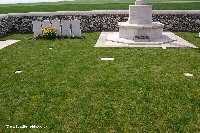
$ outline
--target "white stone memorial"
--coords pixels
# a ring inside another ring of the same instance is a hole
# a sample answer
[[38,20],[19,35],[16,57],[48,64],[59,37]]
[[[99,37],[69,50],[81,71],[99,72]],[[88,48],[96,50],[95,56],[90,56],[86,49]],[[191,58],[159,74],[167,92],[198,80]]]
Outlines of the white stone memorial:
[[56,30],[56,35],[61,36],[62,35],[61,32],[61,27],[60,20],[57,19],[53,19],[52,21],[52,25]]
[[61,22],[62,28],[62,36],[72,37],[71,36],[71,25],[70,20],[63,20],[62,18]]
[[79,37],[83,36],[81,34],[80,24],[80,20],[74,19],[75,20],[71,20],[72,32],[72,36]]
[[41,22],[42,21],[36,21],[38,20],[32,22],[33,26],[34,38],[38,37],[38,36],[42,35]]
[[144,37],[148,37],[148,41],[153,41],[154,39],[158,39],[162,37],[163,28],[164,26],[162,23],[158,22],[152,22],[152,6],[146,4],[146,0],[136,0],[135,5],[130,5],[129,8],[129,20],[126,22],[120,22],[118,23],[119,27],[119,38],[130,39],[128,40],[133,40],[137,41],[137,39],[143,36]]
[[164,24],[163,24],[159,22],[153,22],[152,19],[152,6],[147,4],[146,0],[136,0],[134,5],[130,5],[129,8],[129,18],[127,22],[118,22],[119,30],[119,32],[102,32],[95,46],[96,47],[160,47],[164,49],[168,47],[188,47],[197,48],[197,47],[183,39],[171,32],[163,32]]
[[50,27],[51,25],[50,21],[49,20],[45,20],[43,21],[42,22],[42,28]]

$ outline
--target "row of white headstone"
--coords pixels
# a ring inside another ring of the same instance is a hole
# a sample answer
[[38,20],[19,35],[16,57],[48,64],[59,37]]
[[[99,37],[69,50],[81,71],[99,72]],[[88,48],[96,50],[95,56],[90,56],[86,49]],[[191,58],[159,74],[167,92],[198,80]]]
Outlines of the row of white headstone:
[[37,20],[32,22],[33,26],[34,38],[39,37],[37,36],[42,36],[42,28],[44,28],[48,27],[52,25],[56,30],[56,35],[61,36],[76,37],[80,37],[82,36],[80,26],[80,20],[74,19],[76,20],[64,20],[62,19],[61,21],[57,19],[53,19],[51,22],[48,20],[41,21],[43,22]]

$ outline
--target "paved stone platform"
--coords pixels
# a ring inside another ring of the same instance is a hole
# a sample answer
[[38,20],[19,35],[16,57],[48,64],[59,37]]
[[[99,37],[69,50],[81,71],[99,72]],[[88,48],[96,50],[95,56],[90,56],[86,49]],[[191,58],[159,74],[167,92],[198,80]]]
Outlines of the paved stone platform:
[[[136,42],[133,40],[128,40],[119,38],[118,35],[120,33],[116,32],[102,32],[96,44],[95,43],[95,47],[162,47],[160,48],[166,47],[183,48],[197,48],[196,46],[192,44],[180,37],[171,32],[163,32],[163,37],[159,39],[155,40],[152,42]],[[171,41],[166,41],[166,40],[170,40]]]
[[4,48],[15,43],[21,41],[19,40],[7,40],[5,41],[0,41],[0,49]]

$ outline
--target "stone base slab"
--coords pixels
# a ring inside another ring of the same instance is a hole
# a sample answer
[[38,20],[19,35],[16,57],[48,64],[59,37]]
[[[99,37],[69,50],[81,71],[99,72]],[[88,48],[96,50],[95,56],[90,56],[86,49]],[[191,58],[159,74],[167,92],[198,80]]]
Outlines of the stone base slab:
[[157,45],[166,43],[170,43],[176,40],[175,38],[170,37],[164,33],[163,36],[161,32],[161,36],[160,38],[151,40],[147,42],[148,41],[140,42],[136,41],[131,39],[130,41],[130,39],[122,38],[119,37],[119,33],[118,32],[114,32],[109,34],[108,33],[106,40],[109,41],[120,43],[122,43],[132,45],[137,45],[135,44],[139,45],[143,45],[147,44],[152,45]]
[[4,48],[17,42],[21,40],[7,40],[5,41],[0,41],[0,49]]
[[95,43],[95,47],[162,47],[172,47],[176,48],[180,47],[185,48],[197,48],[196,46],[192,44],[178,36],[171,32],[163,32],[163,34],[162,38],[156,39],[152,41],[148,42],[135,42],[134,40],[130,40],[121,38],[119,38],[119,32],[102,32],[96,44]]

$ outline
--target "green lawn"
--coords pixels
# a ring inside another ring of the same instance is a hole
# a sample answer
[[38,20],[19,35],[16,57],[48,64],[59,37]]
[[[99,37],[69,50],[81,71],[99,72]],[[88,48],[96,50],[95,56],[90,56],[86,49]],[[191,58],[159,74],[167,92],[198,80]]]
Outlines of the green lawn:
[[[84,33],[86,39],[82,40],[76,39],[71,39],[49,41],[41,40],[38,41],[28,40],[33,34],[19,34],[11,35],[2,39],[20,39],[22,41],[0,50],[0,132],[4,133],[15,132],[33,133],[66,132],[72,133],[85,132],[97,133],[103,132],[107,133],[148,132],[200,132],[200,49],[182,48],[171,48],[164,50],[160,48],[94,48],[94,45],[100,34],[96,32],[94,33]],[[48,126],[44,129],[9,129],[5,125],[33,125]],[[198,33],[176,33],[200,47],[200,40],[194,37]],[[114,57],[116,61],[100,61],[101,57]],[[193,73],[195,77],[185,77],[184,74],[188,72]],[[24,71],[18,75],[14,73],[18,67]],[[54,47],[50,51],[48,47]]]
[[[118,3],[120,2],[113,3],[112,1],[111,3],[105,2],[92,2],[88,3],[84,2],[79,2],[65,3],[63,2],[59,3],[59,2],[54,4],[50,3],[30,4],[26,4],[8,5],[0,5],[0,14],[13,13],[18,13],[37,12],[44,12],[63,11],[72,11],[79,10],[77,11],[88,10],[128,10],[130,4],[133,4],[133,2],[127,2],[129,3],[122,2]],[[195,3],[190,2],[192,3],[150,3],[153,5],[153,9],[158,10],[200,10],[200,2],[193,2]]]

